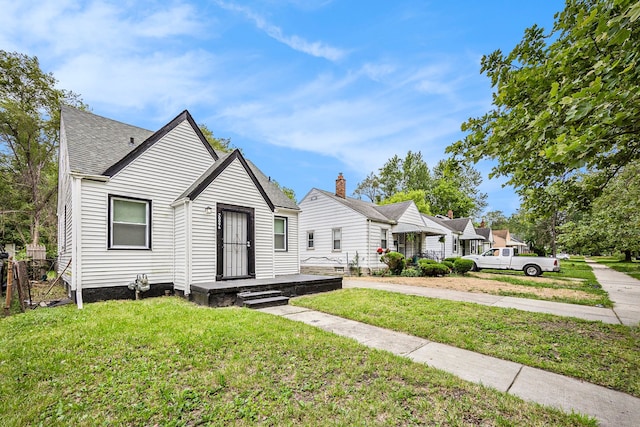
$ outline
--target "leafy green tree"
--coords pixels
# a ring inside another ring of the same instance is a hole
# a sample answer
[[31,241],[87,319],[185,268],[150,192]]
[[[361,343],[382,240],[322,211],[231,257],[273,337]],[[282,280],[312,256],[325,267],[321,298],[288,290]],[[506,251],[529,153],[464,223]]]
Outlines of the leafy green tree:
[[364,195],[372,202],[377,203],[381,201],[382,195],[382,191],[381,193],[379,178],[372,172],[361,182],[357,186],[353,194],[361,200]]
[[59,107],[61,103],[84,107],[77,94],[56,88],[57,81],[52,74],[43,72],[37,58],[18,53],[0,50],[0,177],[3,181],[2,187],[9,188],[11,199],[4,211],[12,211],[4,216],[5,224],[21,237],[22,243],[30,243],[39,244],[42,230],[50,245],[55,244],[55,204],[57,185],[57,154],[60,118]]
[[429,197],[429,201],[432,207],[432,212],[444,215],[451,209],[456,217],[469,217],[478,215],[485,208],[487,195],[479,192],[478,188],[482,181],[481,173],[468,164],[459,162],[452,158],[439,161],[433,170],[433,181]]
[[214,136],[214,133],[204,124],[198,124],[199,129],[203,134],[206,139],[209,143],[214,149],[225,153],[233,151],[234,147],[231,142],[231,138],[221,138]]
[[273,179],[271,179],[271,182],[277,187],[289,198],[293,201],[297,203],[295,192],[293,189],[286,187],[283,186]]
[[610,183],[602,194],[593,203],[589,211],[575,216],[568,222],[560,228],[559,243],[568,250],[579,253],[599,253],[611,251],[619,251],[624,253],[626,261],[631,261],[632,252],[640,251],[640,197],[640,161],[624,167],[621,171]]
[[494,210],[496,211],[492,211],[486,212],[483,216],[483,221],[485,222],[485,226],[489,228],[496,229],[509,229],[509,221],[502,211],[498,210]]
[[499,49],[482,59],[481,72],[486,73],[495,89],[492,109],[481,117],[469,119],[461,128],[469,134],[464,139],[449,146],[446,151],[475,162],[484,159],[498,160],[489,177],[506,176],[531,210],[547,218],[570,206],[574,209],[588,206],[624,165],[640,157],[640,92],[637,85],[640,80],[640,2],[627,0],[567,0],[565,9],[557,15],[552,31],[548,34],[536,25],[526,30],[522,41],[506,56]]
[[426,191],[422,190],[412,190],[410,191],[397,193],[379,203],[380,205],[384,205],[402,202],[411,200],[414,201],[419,211],[426,214],[431,214],[430,207],[427,201]]

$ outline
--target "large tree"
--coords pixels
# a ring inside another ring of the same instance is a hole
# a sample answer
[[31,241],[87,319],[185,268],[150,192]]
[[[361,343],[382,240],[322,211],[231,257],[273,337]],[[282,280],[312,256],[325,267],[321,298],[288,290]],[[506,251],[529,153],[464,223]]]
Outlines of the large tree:
[[3,182],[2,186],[10,189],[10,198],[3,207],[4,225],[21,237],[22,243],[39,243],[42,231],[50,244],[55,243],[55,198],[57,186],[57,152],[59,136],[60,103],[82,106],[78,96],[74,93],[56,88],[57,81],[52,74],[43,72],[37,58],[17,53],[0,50],[0,178]]
[[640,92],[637,85],[640,80],[640,2],[625,0],[567,0],[564,11],[556,15],[553,29],[548,33],[536,26],[527,29],[522,41],[507,56],[498,50],[483,58],[481,71],[489,77],[495,90],[492,109],[481,117],[469,119],[461,128],[469,133],[464,139],[450,146],[447,151],[468,160],[495,159],[497,163],[490,176],[506,176],[530,209],[548,217],[568,207],[583,208],[588,206],[624,165],[640,157]]

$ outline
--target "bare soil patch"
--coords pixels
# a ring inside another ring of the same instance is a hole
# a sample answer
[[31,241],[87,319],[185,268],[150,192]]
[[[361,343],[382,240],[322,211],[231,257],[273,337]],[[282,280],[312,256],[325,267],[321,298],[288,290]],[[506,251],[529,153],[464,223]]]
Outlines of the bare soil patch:
[[[460,291],[492,294],[499,295],[503,292],[508,292],[535,295],[543,299],[563,298],[597,300],[598,296],[582,291],[570,289],[542,288],[532,286],[518,285],[492,280],[486,277],[492,277],[491,273],[474,273],[474,276],[462,277],[458,276],[442,277],[377,277],[373,276],[361,277],[349,277],[349,280],[362,280],[372,282],[389,283],[424,287],[448,289]],[[540,277],[527,277],[526,281],[545,283],[558,283],[560,280]]]

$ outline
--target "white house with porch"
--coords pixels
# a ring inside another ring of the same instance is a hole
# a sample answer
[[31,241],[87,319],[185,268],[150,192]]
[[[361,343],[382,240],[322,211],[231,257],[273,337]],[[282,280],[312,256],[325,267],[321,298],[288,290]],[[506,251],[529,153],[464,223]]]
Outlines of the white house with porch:
[[359,267],[364,274],[387,267],[380,260],[379,250],[394,250],[402,253],[408,258],[421,255],[425,248],[427,237],[443,235],[440,230],[426,226],[413,200],[382,206],[346,196],[346,181],[342,174],[337,177],[335,193],[313,188],[300,202],[300,268],[302,273],[345,274]]
[[150,286],[149,295],[156,295],[169,291],[188,296],[193,285],[246,278],[264,279],[299,273],[298,240],[299,207],[237,150],[230,153],[216,152],[207,141],[191,116],[186,110],[158,130],[150,131],[64,105],[61,112],[58,199],[58,237],[59,269],[72,297],[78,302],[131,296],[129,284],[142,275]]

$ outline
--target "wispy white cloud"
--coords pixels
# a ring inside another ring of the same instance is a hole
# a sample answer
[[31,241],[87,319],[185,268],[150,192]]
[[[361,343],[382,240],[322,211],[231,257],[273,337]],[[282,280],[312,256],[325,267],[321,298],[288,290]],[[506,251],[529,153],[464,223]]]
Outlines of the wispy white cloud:
[[337,61],[345,57],[346,51],[329,45],[320,41],[310,42],[297,35],[285,35],[280,27],[270,23],[263,17],[247,7],[220,1],[215,2],[221,7],[227,10],[237,12],[242,14],[247,18],[254,22],[255,26],[277,41],[286,45],[293,49],[316,57],[320,57],[332,61]]

